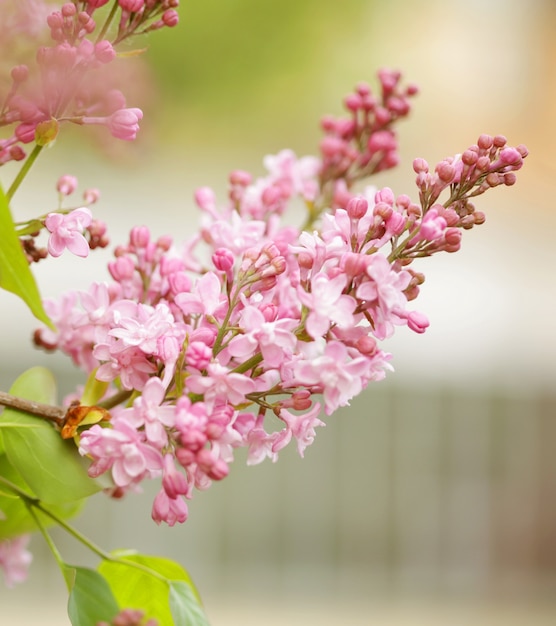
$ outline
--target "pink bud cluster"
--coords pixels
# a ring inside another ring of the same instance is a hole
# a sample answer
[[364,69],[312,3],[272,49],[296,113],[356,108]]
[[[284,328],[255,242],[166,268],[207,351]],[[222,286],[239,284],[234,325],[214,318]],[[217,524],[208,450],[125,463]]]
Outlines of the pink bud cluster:
[[20,64],[12,68],[11,85],[0,101],[0,126],[14,126],[11,137],[0,140],[0,165],[10,161],[22,161],[26,156],[25,145],[35,141],[41,146],[56,139],[61,123],[104,125],[114,137],[125,140],[135,139],[143,113],[139,108],[127,107],[123,93],[117,89],[106,88],[114,71],[113,61],[116,57],[116,46],[125,39],[167,26],[175,26],[178,21],[177,8],[180,0],[119,0],[117,13],[111,17],[118,23],[112,36],[108,38],[110,22],[96,22],[97,10],[105,4],[105,0],[76,0],[63,4],[59,10],[50,13],[46,21],[54,44],[38,48],[35,66]]
[[[391,368],[389,355],[380,346],[401,325],[421,334],[429,326],[426,316],[408,306],[417,296],[425,276],[409,267],[417,257],[459,249],[462,230],[483,221],[470,207],[469,199],[495,185],[494,178],[509,182],[526,154],[525,148],[508,148],[504,139],[481,136],[476,146],[439,164],[431,175],[423,159],[415,162],[420,203],[386,189],[365,188],[359,195],[350,191],[355,178],[394,164],[386,149],[369,170],[361,155],[368,154],[377,132],[393,133],[389,125],[408,112],[407,96],[415,90],[398,90],[399,74],[381,71],[382,98],[379,105],[361,85],[355,97],[348,97],[359,139],[365,136],[355,168],[333,167],[328,158],[298,157],[290,150],[265,158],[266,175],[256,179],[245,171],[232,171],[227,202],[221,208],[211,188],[200,188],[194,197],[203,214],[199,233],[181,245],[166,236],[154,239],[146,227],[133,227],[127,244],[117,248],[108,268],[113,281],[93,284],[87,291],[70,292],[58,302],[46,302],[46,308],[58,331],[37,330],[36,341],[45,348],[62,350],[90,375],[107,385],[101,404],[112,411],[109,426],[97,424],[81,432],[79,451],[91,459],[89,474],[95,477],[110,471],[113,483],[112,495],[120,496],[147,478],[161,478],[161,488],[152,506],[152,519],[172,525],[188,518],[187,502],[195,491],[227,476],[236,448],[246,448],[248,464],[277,459],[280,451],[293,440],[301,456],[313,441],[322,410],[327,416],[359,394],[371,381],[380,381]],[[300,199],[307,205],[310,215],[304,227],[294,226],[283,218],[287,208]]]
[[398,143],[396,135],[392,127],[396,121],[407,116],[411,108],[409,99],[417,93],[417,89],[413,84],[402,88],[400,72],[384,69],[377,74],[380,84],[380,94],[375,95],[368,84],[360,83],[353,92],[343,100],[350,117],[340,118],[325,116],[320,123],[326,135],[321,142],[322,167],[320,175],[321,187],[327,182],[342,182],[348,189],[357,181],[374,173],[392,168],[398,164]]

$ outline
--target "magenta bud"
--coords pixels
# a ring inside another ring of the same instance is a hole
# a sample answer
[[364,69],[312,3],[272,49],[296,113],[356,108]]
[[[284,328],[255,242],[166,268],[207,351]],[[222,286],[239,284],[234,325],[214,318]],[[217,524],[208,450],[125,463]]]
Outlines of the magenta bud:
[[259,309],[263,316],[266,322],[272,322],[276,320],[278,312],[278,308],[275,304],[268,302],[270,303],[265,303],[260,306]]
[[103,40],[95,44],[94,51],[95,58],[102,63],[108,63],[113,60],[116,56],[116,52],[111,43],[107,40]]
[[413,168],[416,174],[417,173],[428,173],[429,171],[429,166],[426,160],[422,158],[416,158],[413,162]]
[[232,269],[235,261],[235,258],[233,254],[229,249],[225,248],[219,248],[215,250],[212,256],[212,261],[216,269],[221,270],[219,271],[227,272]]
[[482,134],[478,139],[477,143],[479,148],[483,150],[489,150],[493,145],[494,141],[493,137],[487,134]]
[[97,202],[99,200],[100,196],[100,192],[99,190],[95,188],[91,188],[84,191],[83,196],[84,201],[88,204],[93,204]]
[[146,248],[150,240],[150,232],[147,226],[138,226],[137,227],[133,227],[130,233],[130,243],[134,248],[139,249]]
[[77,9],[75,5],[71,2],[68,2],[63,5],[61,9],[61,13],[63,17],[72,17],[77,13]]
[[28,79],[29,71],[28,66],[23,64],[14,67],[11,71],[11,77],[14,83],[21,83]]
[[251,184],[252,180],[252,176],[249,172],[242,170],[233,170],[229,176],[229,180],[230,184],[235,185],[243,186],[245,187]]
[[362,98],[357,94],[350,94],[344,98],[344,103],[345,107],[349,110],[353,112],[357,111],[362,105]]
[[195,191],[194,198],[196,203],[201,209],[205,210],[210,211],[215,209],[215,202],[216,200],[215,195],[212,189],[208,187],[200,187]]
[[58,180],[56,186],[57,191],[63,195],[68,196],[72,194],[76,190],[78,183],[77,178],[73,176],[69,175],[62,175]]
[[179,21],[179,15],[176,10],[169,9],[164,12],[162,16],[162,20],[165,26],[170,27],[174,27],[178,25]]
[[407,319],[407,324],[409,328],[415,332],[420,334],[424,333],[429,325],[429,321],[425,315],[416,311],[409,312]]
[[522,157],[519,151],[516,148],[508,147],[501,150],[499,156],[500,160],[504,163],[508,165],[521,165]]
[[360,196],[354,196],[347,202],[346,210],[348,214],[351,219],[360,219],[366,215],[368,208],[368,201],[364,197]]
[[371,94],[371,89],[368,83],[364,82],[359,82],[356,86],[356,91],[360,96],[365,97]]
[[439,179],[445,184],[451,183],[455,176],[456,168],[451,164],[444,161],[438,164],[435,169]]
[[135,265],[132,259],[127,256],[118,256],[116,260],[108,263],[108,269],[112,277],[119,282],[131,279],[135,270]]
[[472,166],[476,164],[479,157],[476,151],[470,149],[466,149],[463,153],[461,157],[463,163],[468,166]]

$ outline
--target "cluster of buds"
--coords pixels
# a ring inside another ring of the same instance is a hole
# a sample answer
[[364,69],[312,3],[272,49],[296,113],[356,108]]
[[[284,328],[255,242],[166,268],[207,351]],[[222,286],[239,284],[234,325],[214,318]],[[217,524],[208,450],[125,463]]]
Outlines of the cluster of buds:
[[132,141],[137,133],[143,111],[134,107],[128,108],[124,94],[119,89],[107,89],[112,64],[117,56],[117,47],[122,41],[166,26],[171,27],[178,23],[177,7],[180,0],[113,0],[111,9],[108,14],[100,9],[110,0],[75,0],[64,4],[59,10],[53,12],[46,18],[53,44],[38,49],[35,68],[23,63],[14,67],[11,72],[11,83],[0,104],[0,127],[14,126],[13,135],[0,141],[0,165],[10,161],[20,161],[26,158],[25,145],[35,142],[41,147],[55,140],[61,123],[70,122],[77,124],[96,124],[105,126],[115,138]]
[[[35,336],[39,345],[62,350],[102,386],[97,405],[109,410],[111,418],[79,431],[79,452],[91,459],[90,476],[110,473],[113,482],[112,495],[121,496],[147,478],[161,478],[161,488],[152,505],[152,519],[172,525],[188,518],[187,498],[227,475],[236,448],[246,447],[248,464],[277,459],[281,450],[293,440],[301,456],[313,441],[322,411],[330,415],[391,369],[391,357],[380,345],[399,325],[421,334],[429,326],[426,316],[407,307],[417,296],[425,276],[409,267],[416,258],[459,248],[462,230],[483,222],[482,214],[473,211],[468,200],[494,185],[494,178],[509,185],[527,153],[525,147],[507,148],[504,138],[481,136],[476,146],[440,163],[431,175],[424,160],[416,160],[418,203],[387,188],[352,190],[355,179],[393,165],[397,160],[395,142],[383,150],[374,151],[377,132],[393,137],[392,122],[407,115],[414,88],[401,88],[399,73],[380,72],[381,98],[362,85],[345,103],[353,118],[339,139],[360,146],[347,168],[327,156],[298,158],[289,149],[265,158],[266,176],[256,179],[245,171],[232,171],[227,204],[220,208],[213,190],[201,187],[194,197],[203,214],[199,233],[180,246],[167,235],[154,240],[146,227],[133,227],[128,243],[117,248],[108,269],[113,279],[45,304],[58,330],[40,329]],[[309,219],[301,228],[282,219],[287,208],[299,197],[308,206]],[[324,126],[329,140],[332,123]]]
[[322,161],[319,178],[321,188],[329,187],[327,201],[340,206],[346,190],[350,189],[358,181],[380,171],[390,169],[398,164],[398,142],[393,127],[396,121],[407,116],[411,111],[410,98],[417,94],[417,89],[414,85],[402,86],[400,72],[383,69],[379,72],[380,94],[375,95],[367,83],[359,83],[354,92],[345,97],[344,104],[349,116],[338,118],[327,116],[321,120],[321,126],[325,134],[320,146]]

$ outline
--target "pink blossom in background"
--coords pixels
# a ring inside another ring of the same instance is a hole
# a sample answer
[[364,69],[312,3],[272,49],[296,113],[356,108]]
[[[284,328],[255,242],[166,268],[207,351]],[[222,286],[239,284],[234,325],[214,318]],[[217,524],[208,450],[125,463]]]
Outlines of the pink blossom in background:
[[32,560],[32,554],[26,549],[31,537],[28,533],[11,539],[0,541],[0,568],[3,570],[5,583],[8,588],[12,587],[16,584],[26,580],[29,566]]
[[48,241],[48,251],[53,257],[58,257],[63,253],[66,248],[75,255],[82,257],[87,257],[89,253],[90,249],[89,245],[83,234],[84,230],[91,224],[92,218],[91,211],[86,207],[82,207],[74,210],[65,215],[58,213],[49,213],[45,219],[45,225],[47,229],[51,234]]

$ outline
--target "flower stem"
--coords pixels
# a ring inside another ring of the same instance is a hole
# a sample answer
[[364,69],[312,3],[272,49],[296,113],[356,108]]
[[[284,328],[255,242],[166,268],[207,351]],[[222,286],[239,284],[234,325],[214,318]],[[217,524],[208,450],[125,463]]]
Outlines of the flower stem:
[[23,164],[7,192],[6,193],[6,197],[9,203],[17,190],[32,166],[38,157],[43,147],[37,144],[32,151]]
[[50,535],[31,504],[25,501],[25,504],[29,513],[33,518],[37,526],[49,548],[57,563],[60,570],[64,576],[65,582],[69,593],[71,591],[71,587],[65,575],[67,568],[67,566],[62,557],[57,547],[53,541]]
[[96,406],[109,410],[129,399],[132,396],[133,392],[132,390],[121,390],[110,397],[102,401],[97,403]]
[[104,37],[109,28],[119,6],[117,0],[115,0],[110,10],[110,12],[105,21],[97,37],[96,42],[100,42]]
[[39,499],[30,495],[14,483],[0,475],[0,483],[24,501],[25,505],[36,522],[39,529],[43,535],[62,571],[64,571],[66,565],[60,554],[36,513],[35,509],[48,517],[78,541],[103,560],[119,563],[137,569],[167,583],[168,579],[154,570],[141,564],[128,560],[124,557],[115,557],[98,546],[86,537],[79,531],[59,516],[51,511],[41,503]]
[[66,414],[66,409],[57,406],[45,404],[17,397],[0,390],[0,405],[4,405],[21,412],[28,413],[59,424],[64,418]]

